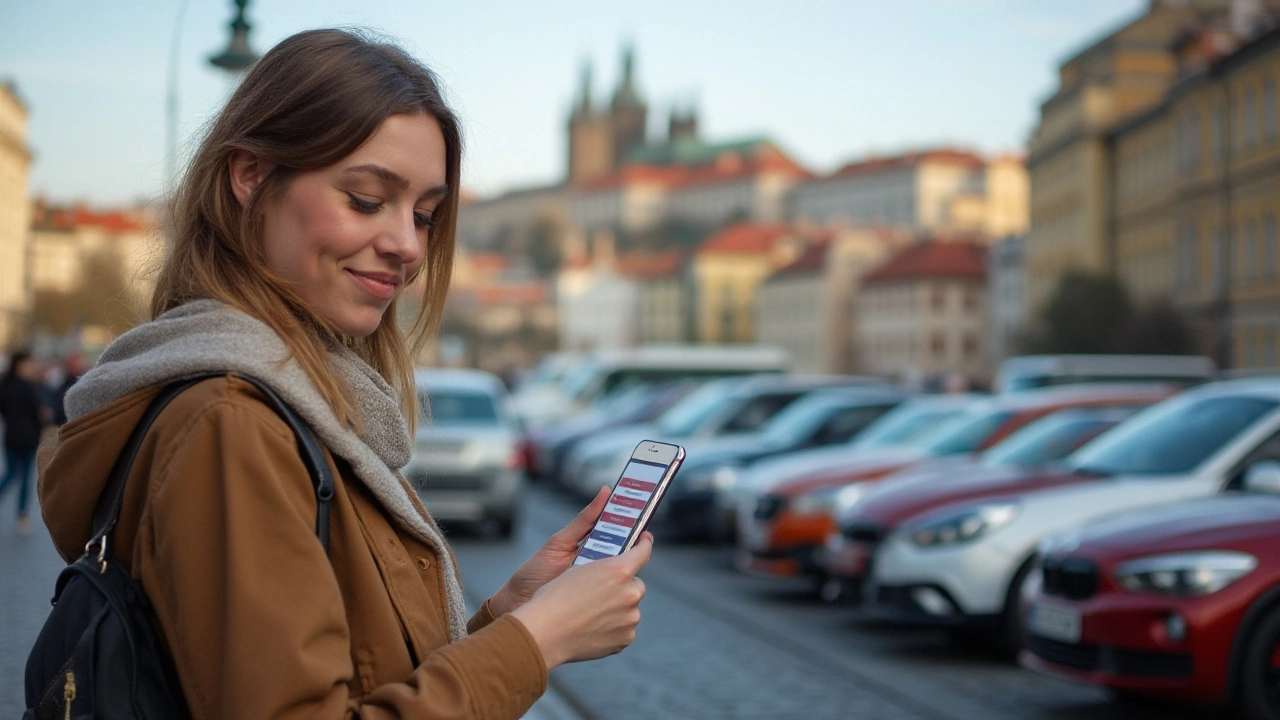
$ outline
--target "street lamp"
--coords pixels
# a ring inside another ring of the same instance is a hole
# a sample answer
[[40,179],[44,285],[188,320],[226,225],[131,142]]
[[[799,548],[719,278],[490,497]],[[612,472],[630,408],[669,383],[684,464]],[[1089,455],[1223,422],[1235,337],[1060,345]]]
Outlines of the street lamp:
[[227,49],[223,52],[210,58],[209,61],[214,65],[233,73],[242,72],[252,65],[260,56],[249,47],[248,34],[251,26],[245,18],[245,11],[249,0],[233,0],[238,9],[236,15],[230,24],[232,35]]

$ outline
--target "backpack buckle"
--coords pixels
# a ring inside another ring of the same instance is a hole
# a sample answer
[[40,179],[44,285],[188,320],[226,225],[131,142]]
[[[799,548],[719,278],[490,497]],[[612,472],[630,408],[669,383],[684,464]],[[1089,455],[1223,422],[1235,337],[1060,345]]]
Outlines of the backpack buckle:
[[108,541],[106,536],[92,538],[85,546],[85,551],[87,555],[92,553],[95,546],[98,548],[96,561],[98,562],[100,574],[105,574],[107,567],[106,556]]

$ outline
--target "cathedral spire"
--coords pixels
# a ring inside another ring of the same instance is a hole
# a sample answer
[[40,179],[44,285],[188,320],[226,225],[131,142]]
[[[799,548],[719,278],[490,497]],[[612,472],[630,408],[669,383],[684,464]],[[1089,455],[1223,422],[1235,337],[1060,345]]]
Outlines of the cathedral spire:
[[618,87],[613,97],[612,103],[614,107],[635,107],[643,104],[635,84],[635,54],[634,45],[628,43],[623,52],[623,59],[622,76]]
[[587,115],[591,113],[592,109],[591,104],[592,82],[593,69],[591,61],[588,59],[583,61],[580,74],[580,87],[578,100],[575,106],[575,112],[582,115]]

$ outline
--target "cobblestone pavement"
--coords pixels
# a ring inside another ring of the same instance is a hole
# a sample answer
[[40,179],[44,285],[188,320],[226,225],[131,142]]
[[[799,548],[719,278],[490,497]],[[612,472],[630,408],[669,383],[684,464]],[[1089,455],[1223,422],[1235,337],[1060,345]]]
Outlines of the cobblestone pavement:
[[[850,610],[817,604],[798,592],[734,572],[723,549],[660,544],[644,574],[648,589],[637,641],[622,653],[600,661],[565,666],[553,672],[553,684],[569,707],[584,717],[626,720],[633,718],[867,718],[877,720],[963,720],[968,719],[1125,720],[1143,718],[1206,720],[1216,715],[1173,707],[1115,704],[1101,691],[1056,681],[1017,668],[1000,656],[949,643],[943,634],[911,632],[859,622]],[[20,717],[23,705],[22,678],[27,652],[48,612],[50,595],[61,563],[42,525],[32,536],[17,536],[13,529],[14,499],[11,492],[0,505],[0,718]],[[581,505],[539,488],[527,493],[516,537],[510,541],[487,540],[456,531],[452,534],[472,603],[482,601],[550,534],[567,522]]]
[[[1207,720],[1219,714],[1161,705],[1117,704],[1103,691],[1044,677],[1020,668],[1000,654],[953,643],[940,631],[909,631],[860,621],[853,610],[819,604],[797,589],[781,588],[766,579],[745,576],[730,567],[728,551],[715,548],[659,544],[650,565],[641,573],[648,587],[636,642],[620,654],[600,661],[565,666],[553,672],[553,685],[588,718],[837,718],[961,720],[1127,720],[1132,719]],[[469,595],[478,600],[497,589],[508,574],[550,534],[568,522],[581,504],[537,488],[528,494],[515,540],[506,542],[452,534]]]

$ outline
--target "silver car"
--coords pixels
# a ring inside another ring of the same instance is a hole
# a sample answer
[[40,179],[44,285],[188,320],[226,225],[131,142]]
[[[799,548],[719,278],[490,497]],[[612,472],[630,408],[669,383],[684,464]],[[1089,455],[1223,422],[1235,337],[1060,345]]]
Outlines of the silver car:
[[523,482],[519,430],[507,407],[507,394],[502,382],[494,374],[473,370],[417,370],[414,375],[423,412],[411,461],[405,470],[405,477],[415,489],[431,514],[437,520],[475,523],[504,537],[510,537],[513,529],[519,492]]

